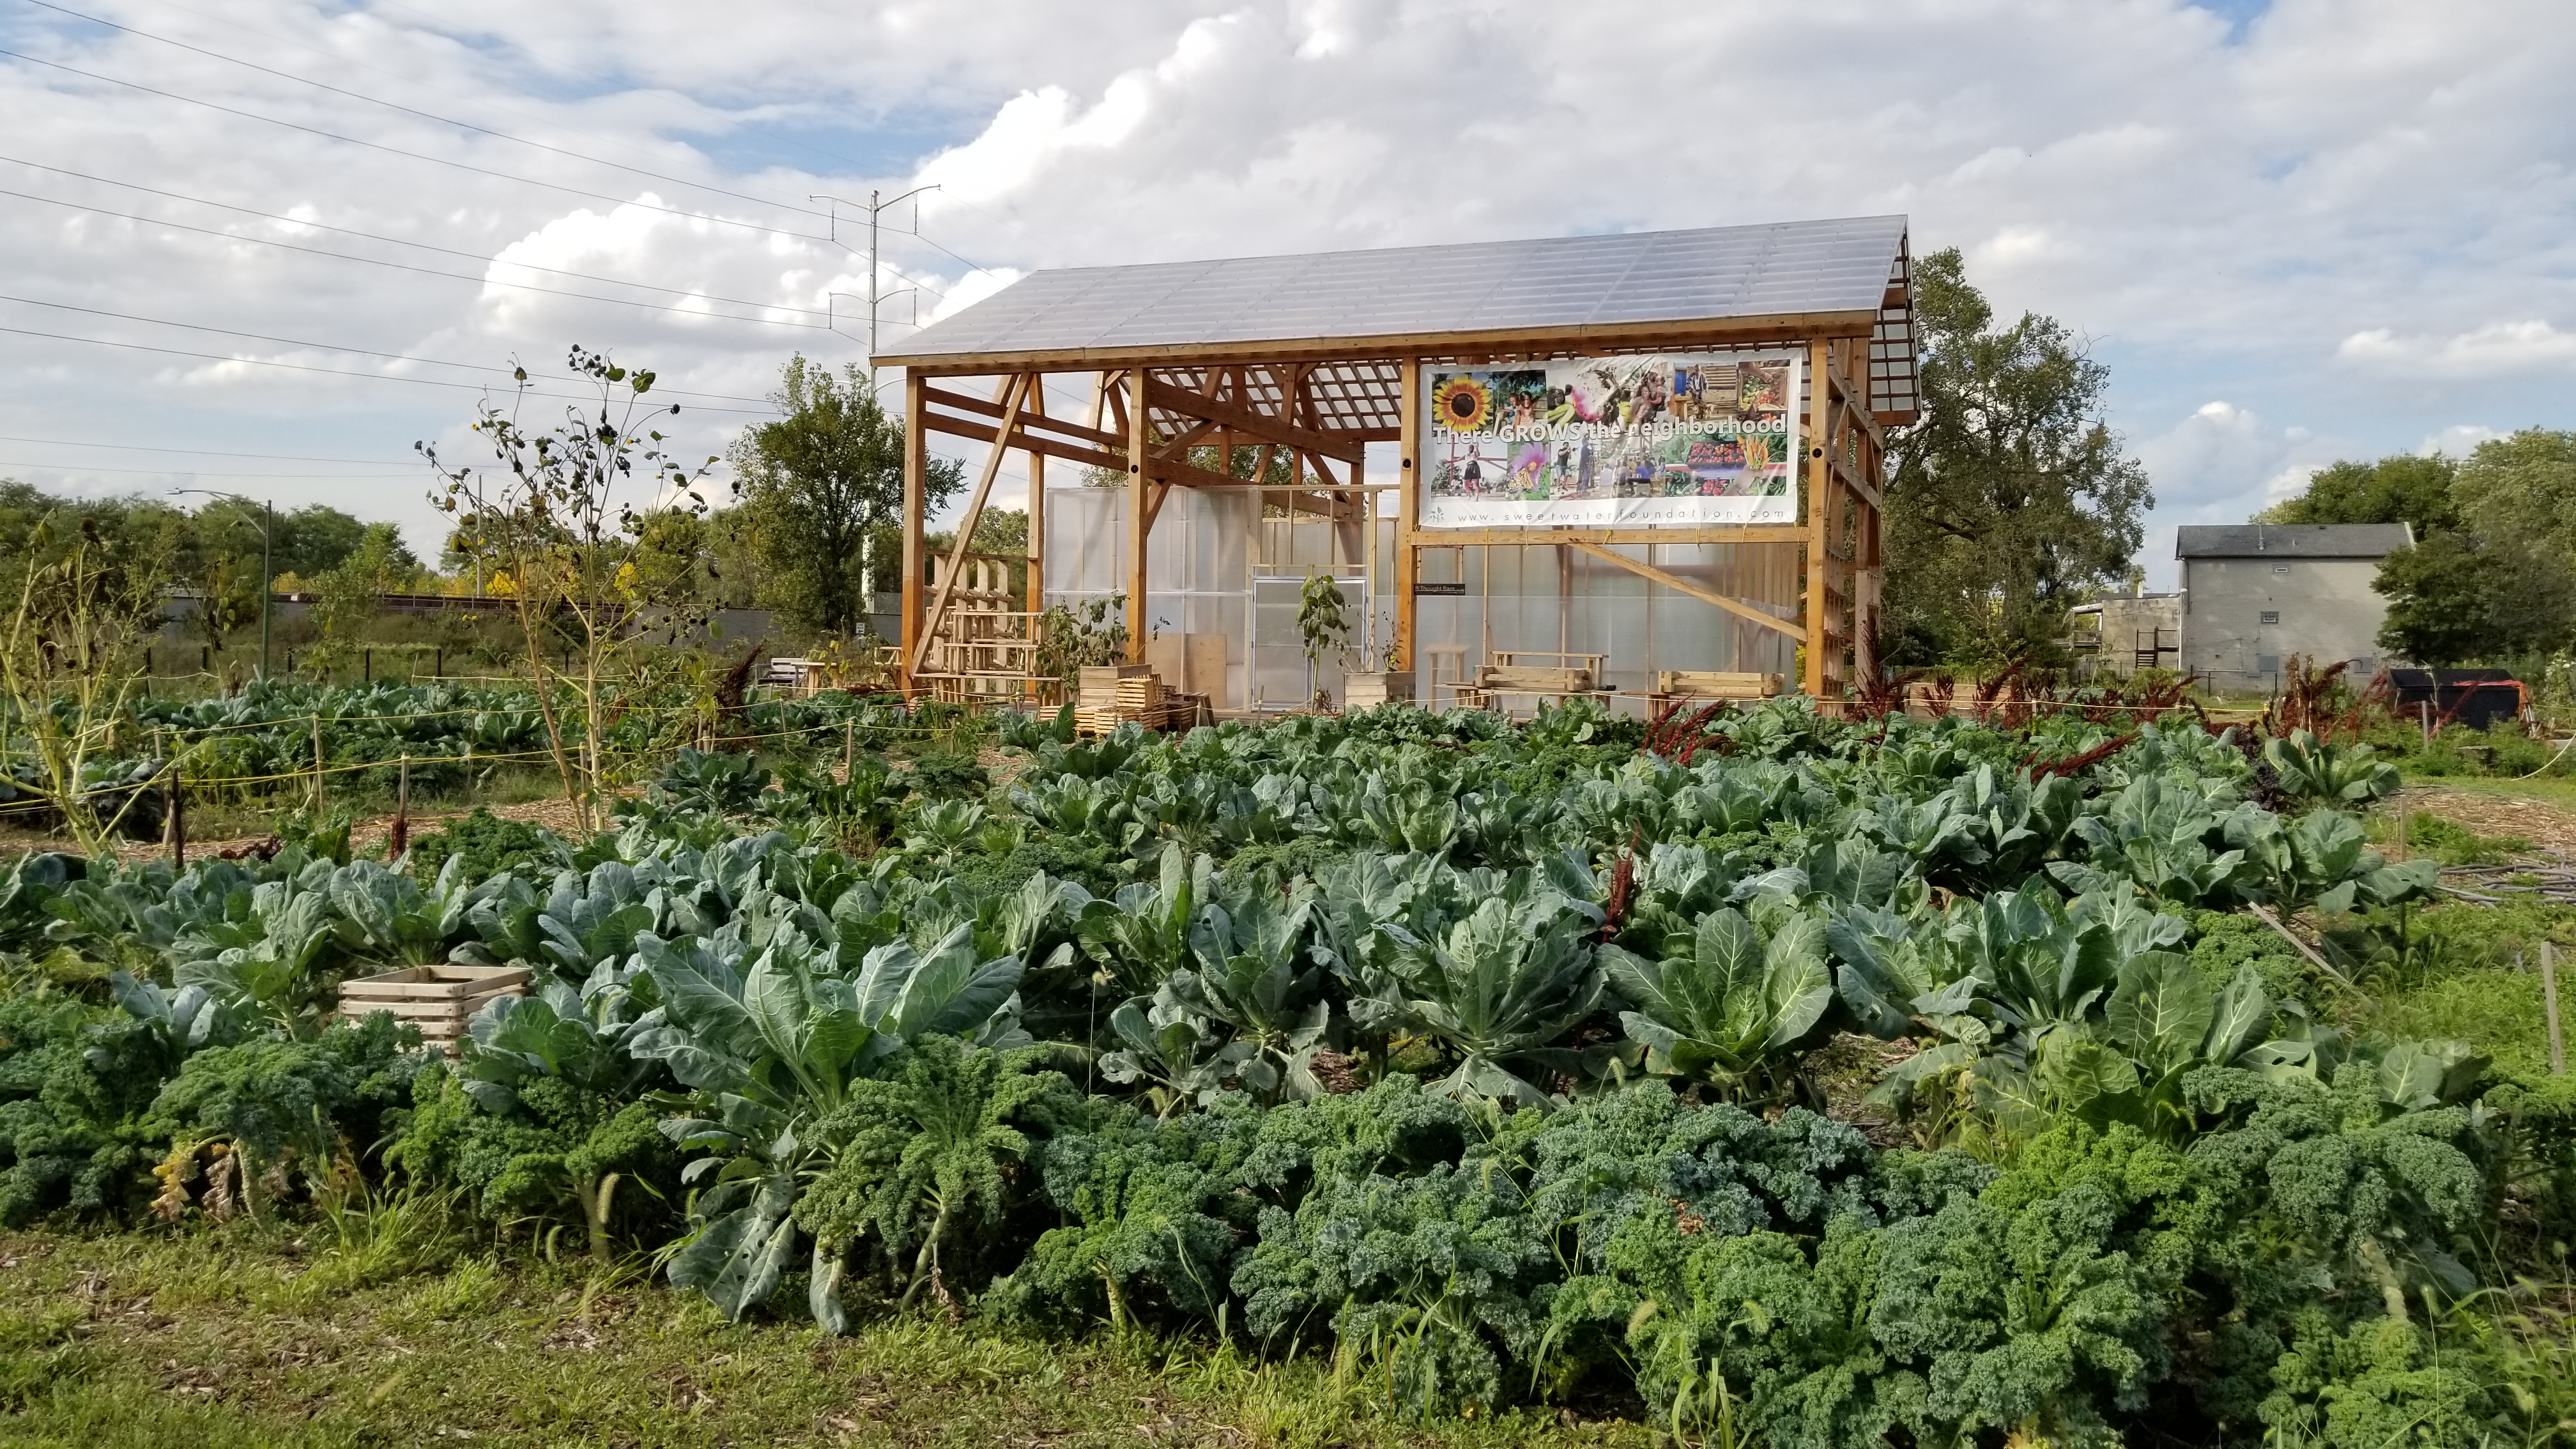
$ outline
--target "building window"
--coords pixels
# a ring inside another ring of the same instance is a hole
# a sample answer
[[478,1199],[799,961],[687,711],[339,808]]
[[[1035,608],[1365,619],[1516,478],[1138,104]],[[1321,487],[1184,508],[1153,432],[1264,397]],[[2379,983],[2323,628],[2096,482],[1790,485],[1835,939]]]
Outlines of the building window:
[[2259,613],[2259,623],[2266,625],[2276,625],[2280,623],[2280,613],[2276,610],[2266,610]]
[[2281,667],[2281,656],[2272,654],[2263,654],[2256,657],[2256,672],[2262,674],[2277,674]]

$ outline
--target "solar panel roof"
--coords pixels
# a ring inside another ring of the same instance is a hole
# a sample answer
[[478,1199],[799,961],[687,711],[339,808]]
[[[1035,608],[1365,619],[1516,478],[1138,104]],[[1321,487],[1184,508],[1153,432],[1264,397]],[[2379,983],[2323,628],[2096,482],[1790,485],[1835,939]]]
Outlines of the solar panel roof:
[[1385,338],[1407,335],[1753,319],[1820,312],[1880,315],[1879,341],[1889,341],[1888,313],[1896,314],[1904,350],[1903,379],[1910,407],[1912,339],[1888,293],[1905,287],[1906,217],[1880,216],[1684,230],[1040,271],[925,329],[877,359],[892,366],[1006,354],[1106,354],[1221,345]]

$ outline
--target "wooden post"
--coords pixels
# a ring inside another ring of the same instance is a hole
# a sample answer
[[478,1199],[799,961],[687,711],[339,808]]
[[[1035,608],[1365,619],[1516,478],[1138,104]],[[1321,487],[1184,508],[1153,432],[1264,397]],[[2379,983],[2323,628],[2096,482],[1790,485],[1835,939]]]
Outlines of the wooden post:
[[314,764],[314,780],[313,803],[317,813],[324,805],[324,771],[325,761],[318,712],[310,716],[311,742]]
[[[1045,534],[1045,453],[1032,447],[1028,452],[1027,555],[1024,605],[1027,612],[1034,616],[1044,614],[1043,593]],[[1030,392],[1024,404],[1037,416],[1046,417],[1043,374],[1030,374]],[[1032,645],[1038,641],[1034,618],[1029,633]]]
[[2556,980],[2554,943],[2544,940],[2541,946],[2541,963],[2545,1018],[2551,1071],[2553,1075],[2564,1075],[2565,1059]]
[[1419,553],[1415,535],[1419,520],[1421,433],[1420,363],[1410,358],[1399,361],[1399,468],[1396,510],[1395,569],[1395,634],[1387,667],[1396,673],[1415,669],[1416,597]]
[[926,379],[916,371],[908,370],[905,383],[906,409],[902,547],[899,616],[902,669],[898,684],[908,699],[914,694],[911,663],[923,623],[923,578],[925,490],[927,458]]
[[854,778],[855,766],[855,720],[845,719],[845,753],[844,784]]
[[1006,382],[1007,397],[991,451],[958,527],[956,538],[917,637],[909,646],[907,669],[912,674],[920,673],[937,628],[945,617],[959,579],[965,575],[973,536],[1004,457],[1021,408],[1036,380],[1036,374],[1018,374]]
[[1809,344],[1805,383],[1808,390],[1804,444],[1808,483],[1808,538],[1806,544],[1804,615],[1807,631],[1801,686],[1807,694],[1822,699],[1826,689],[1828,651],[1833,647],[1833,626],[1828,617],[1829,536],[1833,480],[1825,445],[1829,422],[1828,345],[1821,342]]
[[171,864],[175,870],[184,870],[186,863],[186,839],[184,817],[184,792],[182,775],[175,760],[167,768],[168,779],[165,836]]
[[1151,458],[1151,437],[1148,404],[1148,369],[1140,365],[1128,371],[1128,444],[1130,475],[1127,515],[1128,554],[1127,623],[1127,658],[1129,663],[1143,663],[1145,657],[1149,617],[1146,598],[1151,485],[1146,470]]
[[399,758],[396,813],[389,830],[388,841],[388,861],[399,861],[407,854],[409,841],[408,799],[409,789],[409,757],[406,753]]

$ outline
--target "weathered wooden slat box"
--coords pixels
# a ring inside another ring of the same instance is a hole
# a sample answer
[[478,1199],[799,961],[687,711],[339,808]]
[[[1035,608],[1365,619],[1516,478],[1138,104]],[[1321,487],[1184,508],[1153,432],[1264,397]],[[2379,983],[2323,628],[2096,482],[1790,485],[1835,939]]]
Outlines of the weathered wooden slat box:
[[498,996],[525,996],[531,972],[525,967],[486,967],[442,964],[405,968],[341,982],[338,994],[337,1014],[354,1019],[385,1011],[418,1027],[425,1041],[437,1043],[452,1055],[466,1032],[466,1023],[485,1004]]

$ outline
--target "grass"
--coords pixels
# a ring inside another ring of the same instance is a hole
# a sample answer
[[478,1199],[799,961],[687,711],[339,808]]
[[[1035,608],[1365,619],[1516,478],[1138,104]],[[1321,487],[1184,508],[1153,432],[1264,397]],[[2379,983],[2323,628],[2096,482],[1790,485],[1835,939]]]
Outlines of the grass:
[[1280,1365],[1226,1348],[1096,1332],[1072,1343],[1020,1337],[924,1314],[881,1321],[841,1340],[789,1321],[728,1325],[700,1301],[642,1281],[641,1268],[606,1271],[506,1253],[448,1235],[431,1204],[387,1204],[289,1230],[234,1226],[94,1235],[0,1234],[0,1443],[107,1449],[168,1445],[393,1445],[465,1440],[484,1445],[1426,1445],[1650,1445],[1649,1427],[1534,1411],[1416,1426],[1383,1414],[1363,1383],[1339,1381],[1312,1355]]

